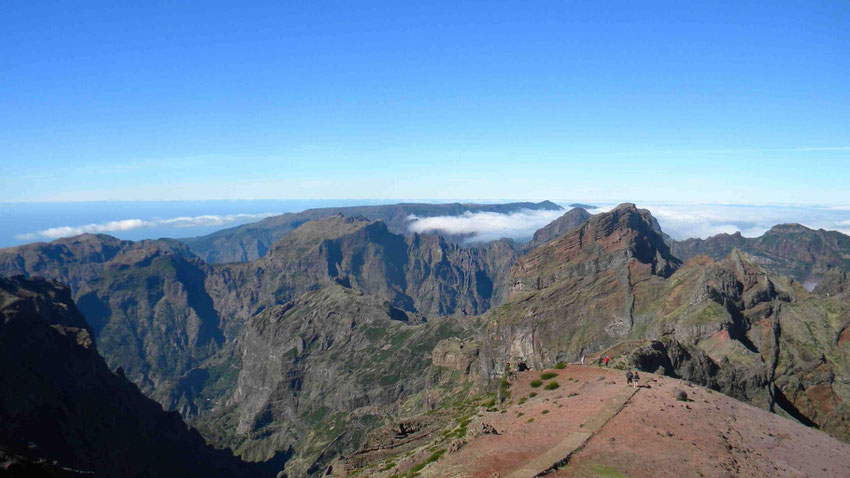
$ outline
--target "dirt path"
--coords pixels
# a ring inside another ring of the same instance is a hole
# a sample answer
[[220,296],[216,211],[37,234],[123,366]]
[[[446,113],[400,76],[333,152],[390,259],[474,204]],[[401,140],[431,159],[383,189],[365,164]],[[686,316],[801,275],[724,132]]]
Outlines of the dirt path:
[[581,426],[582,430],[571,433],[561,442],[544,453],[527,462],[520,468],[509,474],[506,478],[524,478],[541,476],[566,464],[575,453],[583,448],[586,443],[603,427],[622,410],[639,389],[627,387],[616,393],[600,412],[592,416]]

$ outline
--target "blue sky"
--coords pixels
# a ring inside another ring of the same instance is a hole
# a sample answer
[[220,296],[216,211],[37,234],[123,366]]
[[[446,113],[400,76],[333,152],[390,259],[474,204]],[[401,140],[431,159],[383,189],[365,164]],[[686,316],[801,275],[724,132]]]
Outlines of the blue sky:
[[171,2],[8,2],[0,3],[0,201],[410,198],[535,199],[605,201],[725,202],[755,204],[850,204],[850,3],[843,1],[803,2],[261,2],[209,2],[179,6]]

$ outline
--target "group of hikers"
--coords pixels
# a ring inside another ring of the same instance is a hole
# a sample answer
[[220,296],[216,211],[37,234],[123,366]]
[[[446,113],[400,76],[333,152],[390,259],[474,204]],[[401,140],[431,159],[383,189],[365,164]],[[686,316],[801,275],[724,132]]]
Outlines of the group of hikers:
[[[637,388],[639,383],[640,377],[637,370],[630,369],[626,373],[627,384]],[[611,357],[606,355],[604,358],[600,355],[597,360],[598,365],[602,366],[604,362],[604,367],[608,367]],[[583,367],[585,364],[585,355],[582,354],[580,358],[580,362]]]

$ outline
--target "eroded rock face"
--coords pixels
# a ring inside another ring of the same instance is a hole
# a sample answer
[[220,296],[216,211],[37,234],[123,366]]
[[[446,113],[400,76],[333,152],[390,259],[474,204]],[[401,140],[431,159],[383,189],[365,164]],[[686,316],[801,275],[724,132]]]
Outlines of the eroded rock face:
[[536,231],[531,240],[525,246],[526,250],[534,249],[563,235],[584,224],[592,215],[585,210],[579,207],[574,207],[560,217],[544,227]]
[[585,352],[604,348],[627,338],[642,318],[636,291],[640,288],[656,289],[663,286],[665,278],[680,266],[679,261],[670,255],[663,238],[655,229],[650,214],[626,203],[607,213],[595,216],[576,229],[534,250],[518,260],[510,272],[512,286],[510,300],[487,313],[486,339],[482,339],[481,376],[498,376],[508,363],[521,362],[532,368],[555,365],[558,361],[575,360]]
[[38,243],[0,250],[0,277],[18,274],[46,277],[69,285],[75,302],[90,324],[101,351],[111,367],[121,367],[132,381],[138,384],[145,393],[161,399],[156,391],[164,382],[185,373],[218,350],[225,338],[221,328],[221,319],[203,285],[210,269],[176,241],[166,240],[132,242],[119,240],[110,236],[85,234],[48,243]]
[[384,423],[391,417],[403,416],[413,411],[424,412],[440,403],[461,373],[431,367],[432,352],[440,340],[450,336],[466,336],[462,320],[441,319],[425,322],[411,313],[406,322],[398,320],[382,302],[358,290],[337,285],[331,285],[304,295],[290,304],[269,307],[249,321],[236,342],[234,356],[241,365],[234,391],[220,409],[198,420],[197,425],[210,433],[221,433],[224,423],[232,424],[218,440],[240,450],[244,458],[256,461],[270,460],[281,450],[294,449],[286,465],[287,472],[295,476],[322,470],[339,454],[354,451],[368,431]]
[[216,273],[207,279],[207,287],[216,299],[216,307],[223,315],[239,317],[243,321],[269,305],[289,301],[304,293],[332,283],[339,283],[359,289],[390,302],[394,307],[431,316],[459,313],[472,315],[484,312],[506,295],[505,273],[519,252],[510,242],[498,241],[476,248],[463,248],[436,236],[413,235],[407,238],[389,231],[385,223],[368,221],[364,218],[349,218],[335,216],[304,224],[275,244],[264,259],[251,263],[216,266]]
[[814,288],[813,292],[818,295],[823,296],[833,296],[846,294],[850,293],[850,275],[844,270],[838,268],[834,268],[825,273],[818,285]]
[[464,341],[453,336],[452,338],[441,340],[432,351],[432,362],[434,366],[448,368],[456,370],[465,374],[469,374],[472,370],[472,366],[478,358],[479,352],[479,348],[478,343],[473,340]]
[[199,392],[210,380],[199,367],[238,337],[245,323],[254,315],[271,306],[284,304],[307,292],[333,284],[357,288],[388,302],[388,307],[401,321],[405,315],[424,313],[430,316],[482,313],[507,295],[506,272],[520,250],[512,243],[500,240],[480,247],[463,248],[436,236],[403,236],[390,232],[385,224],[360,218],[335,216],[305,223],[274,245],[263,259],[250,263],[208,266],[175,240],[127,242],[103,235],[86,235],[45,243],[40,243],[0,250],[0,275],[41,275],[70,284],[75,302],[91,324],[98,345],[111,367],[119,367],[148,395],[188,417],[203,413],[206,402],[198,403]]
[[479,377],[499,378],[510,363],[522,362],[533,368],[548,368],[560,361],[576,361],[581,355],[622,357],[615,364],[662,372],[703,384],[732,396],[818,426],[838,437],[847,438],[850,424],[846,418],[850,393],[844,383],[850,375],[850,342],[848,302],[841,288],[841,275],[835,272],[834,296],[808,293],[797,281],[769,274],[750,256],[736,249],[719,261],[698,255],[683,265],[670,257],[650,220],[629,205],[621,206],[606,215],[595,216],[581,227],[521,258],[511,271],[514,287],[509,301],[486,314],[487,326],[480,338]]
[[0,404],[0,448],[29,471],[42,471],[50,474],[62,470],[57,476],[65,476],[69,470],[102,476],[263,476],[261,469],[252,469],[232,456],[229,451],[218,451],[208,447],[197,432],[187,428],[177,413],[164,413],[157,403],[145,397],[120,372],[113,374],[99,355],[90,337],[91,329],[72,302],[70,290],[52,280],[15,278],[0,278]]
[[748,254],[755,263],[772,273],[793,278],[804,284],[810,289],[817,285],[828,271],[836,267],[850,271],[850,237],[837,231],[814,230],[798,224],[785,224],[775,226],[758,238],[745,238],[739,233],[731,234],[721,234],[704,239],[690,239],[672,242],[672,253],[683,260],[702,254],[719,260],[727,256],[734,249],[738,249]]
[[680,263],[670,252],[662,237],[655,229],[649,211],[639,210],[632,204],[624,204],[607,213],[594,216],[582,225],[563,236],[536,249],[519,259],[510,271],[512,281],[511,294],[544,289],[560,280],[573,279],[594,275],[634,262],[630,267],[645,273],[665,277],[673,273]]
[[[458,216],[468,212],[487,212],[508,213],[526,210],[561,210],[561,207],[549,201],[536,203],[478,204],[419,204],[413,203],[386,205],[311,209],[298,213],[290,213],[267,218],[261,221],[223,230],[204,236],[181,240],[196,254],[210,264],[254,261],[264,256],[272,245],[305,223],[333,216],[342,215],[348,217],[363,217],[370,221],[382,221],[393,234],[412,235],[408,228],[412,217]],[[460,242],[467,238],[463,235],[445,237],[452,242]]]

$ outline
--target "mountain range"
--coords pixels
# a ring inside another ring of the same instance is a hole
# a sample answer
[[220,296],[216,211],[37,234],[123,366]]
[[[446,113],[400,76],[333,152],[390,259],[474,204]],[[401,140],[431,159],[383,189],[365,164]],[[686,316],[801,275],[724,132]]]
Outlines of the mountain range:
[[[494,394],[492,407],[506,406],[508,393],[503,384],[515,371],[548,369],[564,362],[613,356],[613,366],[630,367],[696,383],[842,439],[850,440],[850,284],[846,273],[850,259],[850,236],[783,224],[754,239],[731,234],[676,242],[663,233],[650,212],[626,203],[596,216],[576,207],[538,231],[526,243],[504,240],[465,245],[465,237],[410,233],[406,225],[411,217],[449,216],[478,211],[508,213],[528,209],[555,209],[559,206],[546,202],[499,205],[401,205],[324,209],[288,214],[189,240],[122,241],[106,235],[86,235],[0,250],[0,276],[41,277],[66,284],[70,290],[44,280],[25,293],[79,312],[73,326],[92,336],[104,374],[134,383],[139,398],[177,412],[213,447],[228,447],[241,458],[293,476],[321,475],[342,457],[368,446],[374,432],[408,417],[439,416],[449,403],[463,409]],[[234,470],[250,465],[234,460]]]

